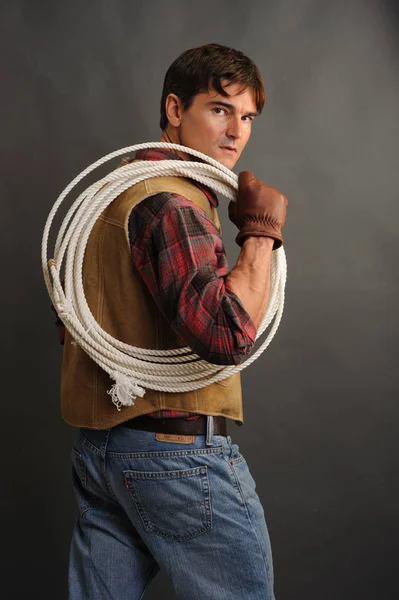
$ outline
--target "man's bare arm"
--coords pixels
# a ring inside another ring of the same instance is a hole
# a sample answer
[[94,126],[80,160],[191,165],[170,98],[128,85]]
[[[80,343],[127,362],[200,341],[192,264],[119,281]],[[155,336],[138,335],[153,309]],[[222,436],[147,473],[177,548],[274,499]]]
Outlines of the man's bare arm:
[[261,323],[266,309],[270,290],[270,270],[272,250],[280,247],[283,243],[282,228],[285,222],[288,199],[278,191],[255,178],[251,171],[241,171],[238,177],[238,189],[237,200],[229,202],[229,219],[240,229],[235,239],[242,249],[236,265],[226,279],[225,285],[236,294],[258,329]]
[[243,244],[236,264],[227,277],[225,281],[226,287],[233,291],[237,295],[246,311],[247,311],[257,328],[259,328],[266,310],[270,288],[270,269],[272,252],[274,241],[272,238],[264,237],[247,237]]

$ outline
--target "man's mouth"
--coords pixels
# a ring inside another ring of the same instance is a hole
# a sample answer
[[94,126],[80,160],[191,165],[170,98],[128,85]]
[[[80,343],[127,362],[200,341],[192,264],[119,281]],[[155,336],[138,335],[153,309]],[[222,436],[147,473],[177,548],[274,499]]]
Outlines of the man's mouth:
[[232,154],[233,154],[237,153],[237,149],[235,147],[231,146],[220,146],[220,148]]

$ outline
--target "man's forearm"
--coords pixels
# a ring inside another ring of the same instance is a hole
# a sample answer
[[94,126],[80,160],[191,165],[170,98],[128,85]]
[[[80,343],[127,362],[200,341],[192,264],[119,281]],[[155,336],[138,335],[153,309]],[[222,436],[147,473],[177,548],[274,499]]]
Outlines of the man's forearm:
[[255,324],[257,329],[261,323],[266,309],[269,296],[270,286],[270,272],[271,258],[274,240],[267,237],[248,237],[244,242],[236,264],[227,277],[225,281],[226,286],[236,294]]

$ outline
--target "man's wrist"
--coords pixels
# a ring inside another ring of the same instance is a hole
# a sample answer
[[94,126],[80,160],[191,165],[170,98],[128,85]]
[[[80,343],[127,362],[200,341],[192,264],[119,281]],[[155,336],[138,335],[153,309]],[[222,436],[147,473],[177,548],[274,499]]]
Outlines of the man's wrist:
[[266,264],[270,263],[273,249],[274,239],[266,237],[258,237],[252,236],[245,239],[241,247],[241,251],[237,261],[237,265],[240,269],[249,270],[257,270],[264,271],[265,265]]
[[275,242],[274,238],[263,236],[249,236],[244,239],[242,246],[257,248],[264,248],[273,249],[274,242]]

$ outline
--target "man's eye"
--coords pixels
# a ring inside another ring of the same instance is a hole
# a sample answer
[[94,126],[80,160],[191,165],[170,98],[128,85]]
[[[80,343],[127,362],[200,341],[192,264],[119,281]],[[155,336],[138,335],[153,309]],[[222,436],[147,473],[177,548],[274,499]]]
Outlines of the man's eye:
[[220,107],[216,107],[212,110],[216,113],[215,114],[221,115],[219,114],[224,114],[226,113],[225,109],[224,109]]

